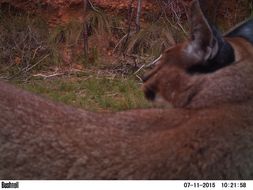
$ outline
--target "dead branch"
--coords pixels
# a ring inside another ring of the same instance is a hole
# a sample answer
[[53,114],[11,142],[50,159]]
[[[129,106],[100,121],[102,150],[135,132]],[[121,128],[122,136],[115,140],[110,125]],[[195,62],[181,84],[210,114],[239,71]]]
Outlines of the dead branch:
[[136,26],[136,32],[139,32],[141,27],[140,24],[140,20],[142,5],[142,0],[138,0],[137,10],[136,17],[136,24],[135,22]]
[[49,75],[45,75],[40,73],[38,74],[33,75],[33,77],[42,77],[44,79],[53,78],[51,77],[61,76],[65,74],[63,73],[56,73]]
[[96,8],[90,0],[87,0],[92,10],[98,13],[99,13],[101,12],[97,9]]

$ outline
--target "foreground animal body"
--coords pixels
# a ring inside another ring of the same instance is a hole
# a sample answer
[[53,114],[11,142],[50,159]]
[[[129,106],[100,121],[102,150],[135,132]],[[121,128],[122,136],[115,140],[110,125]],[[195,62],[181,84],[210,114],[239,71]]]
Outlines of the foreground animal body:
[[[253,33],[253,27],[247,28],[253,21],[249,21],[228,33],[226,38],[220,37],[215,30],[210,27],[202,13],[197,0],[192,3],[192,33],[189,41],[178,45],[164,52],[160,58],[154,62],[155,67],[145,78],[143,88],[145,94],[148,99],[155,100],[158,94],[175,106],[171,109],[158,109],[136,110],[114,113],[93,113],[59,104],[16,88],[0,81],[0,179],[253,179],[253,73],[253,47],[248,38],[242,31],[247,29]],[[240,35],[237,36],[236,31],[240,31]]]

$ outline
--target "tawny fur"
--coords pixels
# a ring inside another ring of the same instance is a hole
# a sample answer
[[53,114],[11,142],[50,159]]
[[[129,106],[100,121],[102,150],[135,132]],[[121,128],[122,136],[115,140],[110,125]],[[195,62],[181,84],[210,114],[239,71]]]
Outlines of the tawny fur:
[[146,110],[136,110],[112,114],[92,113],[58,104],[11,86],[1,82],[0,101],[0,139],[1,143],[0,152],[0,179],[7,179],[253,179],[253,161],[253,117],[252,100],[236,103],[219,104],[200,109],[186,109],[182,108],[165,110],[154,109]]
[[[214,72],[202,74],[188,74],[185,69],[196,62],[195,57],[188,56],[185,46],[190,47],[191,42],[180,44],[166,51],[160,63],[150,74],[143,87],[144,93],[148,93],[150,89],[156,94],[160,95],[175,106],[171,109],[158,109],[136,110],[114,113],[94,113],[56,103],[0,81],[0,179],[253,179],[253,55],[253,46],[242,38],[227,38],[227,42],[231,44],[235,52],[235,62]],[[213,55],[212,48],[197,54],[207,59],[209,55]],[[194,44],[195,51],[199,48],[198,44]]]

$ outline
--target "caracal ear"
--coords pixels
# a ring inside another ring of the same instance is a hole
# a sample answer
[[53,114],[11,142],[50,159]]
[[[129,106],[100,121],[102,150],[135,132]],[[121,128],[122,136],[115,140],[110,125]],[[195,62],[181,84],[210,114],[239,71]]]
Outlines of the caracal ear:
[[210,59],[214,58],[218,51],[218,42],[212,29],[204,15],[202,11],[198,0],[194,0],[191,5],[191,10],[190,14],[191,14],[190,20],[191,30],[190,42],[189,43],[186,47],[186,52],[193,56],[198,60],[204,62]]

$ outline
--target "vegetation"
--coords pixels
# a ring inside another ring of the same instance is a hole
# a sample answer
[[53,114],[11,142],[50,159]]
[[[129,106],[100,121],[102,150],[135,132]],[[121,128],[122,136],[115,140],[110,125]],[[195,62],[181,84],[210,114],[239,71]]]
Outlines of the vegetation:
[[88,110],[95,111],[117,111],[138,108],[147,108],[152,106],[144,97],[139,85],[134,79],[130,78],[114,78],[103,76],[101,77],[91,76],[87,74],[87,76],[77,77],[72,76],[70,77],[64,77],[58,78],[51,80],[32,80],[27,83],[18,83],[18,85],[28,90],[48,97],[56,101],[61,102],[78,107],[84,108]]
[[17,15],[9,15],[1,12],[0,21],[0,50],[1,52],[0,57],[0,61],[1,77],[10,79],[19,76],[27,76],[30,71],[34,69],[42,69],[49,65],[52,60],[50,55],[52,54],[53,50],[47,42],[47,38],[46,34],[48,33],[46,25],[44,21],[36,17],[27,14],[25,15],[15,14]]
[[[85,21],[87,25],[89,42],[89,57],[84,57],[83,44],[83,22],[74,20],[64,25],[59,25],[50,28],[47,22],[40,17],[35,15],[11,8],[0,10],[0,79],[10,80],[24,88],[49,97],[54,100],[91,110],[102,111],[108,110],[113,111],[123,110],[135,108],[146,108],[152,106],[144,98],[141,90],[139,76],[135,73],[142,65],[150,62],[161,53],[164,49],[185,38],[188,29],[184,22],[182,14],[178,15],[173,8],[173,15],[167,15],[167,11],[173,7],[167,7],[160,4],[160,10],[152,15],[143,13],[143,18],[138,20],[138,28],[137,32],[133,23],[122,16],[116,16],[111,13],[106,15],[103,11],[93,10],[88,13]],[[245,1],[243,5],[252,13],[252,1]],[[229,12],[231,20],[235,20],[244,16],[236,12],[234,18],[230,15],[234,13]],[[229,22],[218,22],[222,28],[226,28]]]

